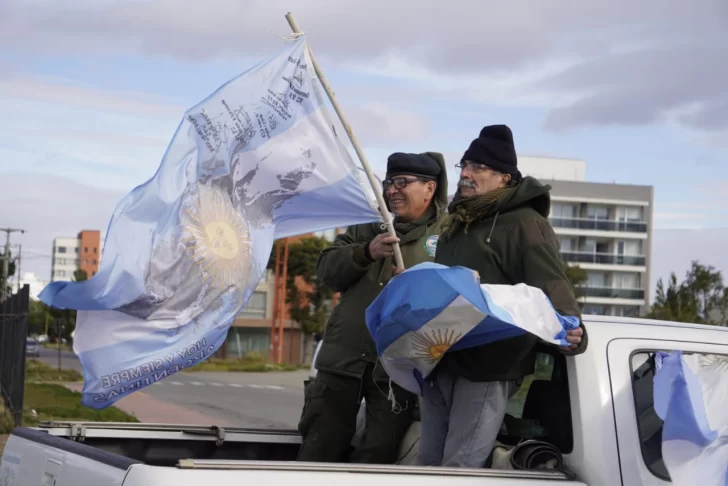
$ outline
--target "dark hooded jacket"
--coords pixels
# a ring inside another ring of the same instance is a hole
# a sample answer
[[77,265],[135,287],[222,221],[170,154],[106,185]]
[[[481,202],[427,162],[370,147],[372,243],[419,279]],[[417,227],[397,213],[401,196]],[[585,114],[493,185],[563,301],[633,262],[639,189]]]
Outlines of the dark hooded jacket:
[[[368,366],[377,364],[377,354],[374,342],[365,324],[365,311],[392,277],[394,262],[390,257],[369,263],[363,258],[365,246],[379,234],[387,231],[384,223],[373,223],[348,227],[345,233],[338,235],[331,246],[322,251],[317,263],[316,276],[323,284],[341,294],[341,300],[333,310],[327,324],[322,345],[316,360],[316,368],[321,371],[360,378]],[[446,216],[447,200],[447,173],[443,156],[434,152],[425,153],[436,159],[442,168],[432,202],[433,206],[430,216],[415,224],[404,234],[398,232],[405,269],[426,261],[433,261],[441,227]],[[379,380],[388,380],[387,376],[380,364],[375,370],[374,377]]]
[[[573,289],[565,273],[557,238],[547,219],[550,209],[550,186],[542,184],[532,177],[525,177],[516,188],[466,227],[462,224],[449,237],[443,236],[439,239],[435,261],[446,266],[462,266],[478,271],[481,283],[512,285],[522,283],[542,289],[556,310],[563,315],[581,316]],[[537,344],[546,345],[531,333],[477,347],[446,353],[434,372],[444,370],[472,381],[518,380],[533,372]],[[586,329],[581,344],[576,350],[563,352],[567,354],[578,354],[584,351],[587,345]]]

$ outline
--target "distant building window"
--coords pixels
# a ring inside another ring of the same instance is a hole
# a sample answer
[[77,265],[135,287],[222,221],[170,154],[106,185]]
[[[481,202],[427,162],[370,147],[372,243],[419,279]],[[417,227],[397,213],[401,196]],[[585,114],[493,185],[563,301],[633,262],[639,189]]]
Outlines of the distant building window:
[[66,272],[63,270],[58,270],[56,273],[56,275],[62,277],[66,275]]
[[84,265],[87,265],[88,264],[88,260],[86,259],[84,259],[83,262]]
[[93,253],[96,254],[97,254],[97,248],[93,248]]
[[84,247],[84,252],[87,253],[88,253],[88,247]]
[[57,248],[57,252],[60,253],[66,253],[66,247],[60,246]]
[[250,318],[258,318],[260,319],[265,318],[267,303],[266,292],[255,291],[251,296],[246,306],[241,313],[239,317]]
[[77,247],[74,248],[76,254],[80,253],[79,252],[79,248]]
[[93,276],[97,273],[95,272],[96,271],[92,272],[92,276]]
[[97,260],[94,259],[92,262],[93,265],[97,265]]
[[592,272],[590,270],[587,274],[587,283],[588,287],[602,288],[606,287],[606,274],[601,272]]
[[589,205],[587,208],[587,214],[588,218],[592,219],[605,220],[609,218],[609,211],[607,207],[595,206]]
[[574,218],[576,215],[576,207],[572,204],[562,204],[558,203],[552,205],[551,213],[551,217],[556,218]]
[[593,305],[585,305],[582,310],[582,314],[589,315],[604,315],[606,314],[606,310],[605,306]]
[[56,260],[56,264],[59,265],[65,265],[67,264],[67,260],[64,258],[60,258]]
[[640,306],[618,306],[615,310],[615,315],[622,317],[639,317],[640,313]]
[[617,211],[617,219],[621,221],[634,222],[641,222],[643,218],[643,212],[641,207],[619,207]]

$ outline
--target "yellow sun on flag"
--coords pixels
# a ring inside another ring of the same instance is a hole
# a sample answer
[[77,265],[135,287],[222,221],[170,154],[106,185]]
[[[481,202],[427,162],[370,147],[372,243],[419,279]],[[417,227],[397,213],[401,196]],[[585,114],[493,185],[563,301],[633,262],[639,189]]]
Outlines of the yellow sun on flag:
[[414,333],[414,342],[413,346],[416,358],[422,358],[431,363],[438,361],[450,347],[460,339],[462,333],[457,333],[453,330],[448,330],[434,329],[436,330],[426,331],[422,334],[418,333]]
[[244,287],[247,281],[253,264],[252,241],[247,223],[235,210],[229,197],[222,190],[200,184],[198,188],[198,199],[193,210],[185,209],[182,215],[183,230],[187,236],[182,240],[191,252],[191,257],[200,269],[202,277],[207,283],[217,288]]

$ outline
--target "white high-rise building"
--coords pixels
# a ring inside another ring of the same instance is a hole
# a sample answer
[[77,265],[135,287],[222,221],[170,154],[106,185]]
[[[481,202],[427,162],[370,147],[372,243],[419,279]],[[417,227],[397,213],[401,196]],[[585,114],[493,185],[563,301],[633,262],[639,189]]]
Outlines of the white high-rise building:
[[519,168],[524,175],[530,175],[552,186],[550,222],[559,239],[562,259],[572,265],[577,265],[587,272],[587,282],[579,289],[584,314],[595,314],[621,316],[636,316],[645,312],[650,304],[650,277],[653,217],[653,186],[585,182],[585,161],[575,160],[532,157],[519,157]]
[[79,267],[79,240],[76,238],[62,237],[54,238],[53,245],[51,275],[51,281],[62,281],[66,280],[70,281],[73,277],[74,273]]
[[56,237],[53,242],[51,273],[51,281],[69,281],[73,279],[75,270],[83,270],[89,279],[95,275],[99,268],[103,251],[103,238],[98,230],[83,230],[75,237]]

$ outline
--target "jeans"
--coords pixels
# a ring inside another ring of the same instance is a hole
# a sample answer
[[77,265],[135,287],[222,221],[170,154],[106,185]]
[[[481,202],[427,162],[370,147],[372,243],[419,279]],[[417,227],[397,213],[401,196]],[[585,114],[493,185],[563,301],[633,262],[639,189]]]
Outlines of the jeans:
[[504,419],[509,398],[519,389],[515,381],[481,382],[472,382],[443,371],[438,371],[433,380],[425,384],[423,393],[421,431],[418,460],[418,465],[431,466],[483,468],[490,454]]

